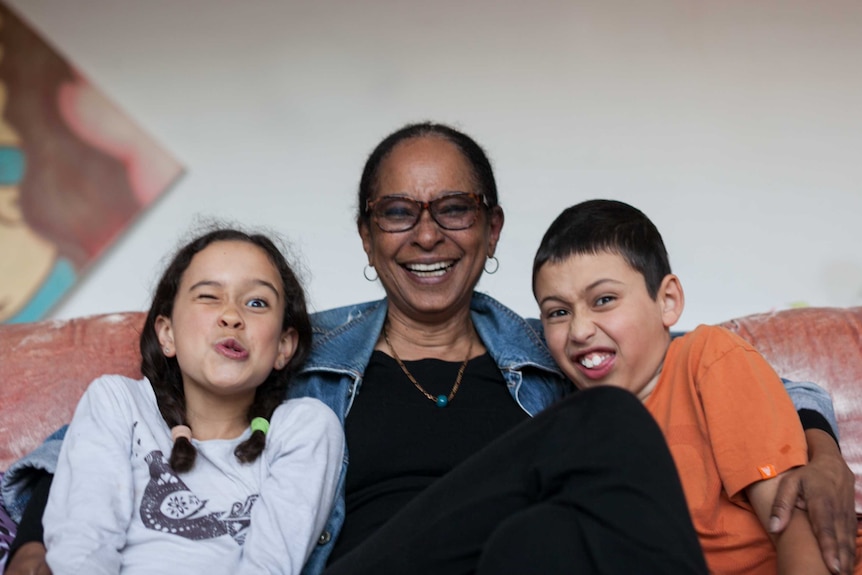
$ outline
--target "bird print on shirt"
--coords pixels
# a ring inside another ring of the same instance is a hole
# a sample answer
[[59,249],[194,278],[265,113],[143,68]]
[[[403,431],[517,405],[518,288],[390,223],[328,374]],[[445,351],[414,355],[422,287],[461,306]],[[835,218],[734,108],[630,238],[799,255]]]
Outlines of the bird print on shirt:
[[259,495],[251,495],[243,502],[235,502],[230,511],[210,511],[206,509],[207,500],[201,500],[173,471],[161,451],[156,450],[149,453],[145,459],[149,467],[150,479],[144,491],[140,509],[140,516],[145,526],[153,530],[176,535],[192,540],[199,540],[215,538],[226,534],[231,536],[239,545],[243,545],[250,520],[250,512]]

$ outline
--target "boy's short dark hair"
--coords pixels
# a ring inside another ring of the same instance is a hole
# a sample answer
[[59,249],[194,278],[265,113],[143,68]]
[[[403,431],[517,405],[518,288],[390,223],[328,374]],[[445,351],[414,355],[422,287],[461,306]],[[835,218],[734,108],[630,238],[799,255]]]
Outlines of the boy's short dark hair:
[[555,219],[544,235],[534,260],[532,278],[534,293],[537,274],[541,267],[549,262],[558,263],[573,255],[611,253],[621,255],[630,266],[644,276],[648,293],[655,300],[662,281],[671,271],[668,254],[661,236],[656,227],[643,212],[623,202],[611,200],[589,200],[567,208]]

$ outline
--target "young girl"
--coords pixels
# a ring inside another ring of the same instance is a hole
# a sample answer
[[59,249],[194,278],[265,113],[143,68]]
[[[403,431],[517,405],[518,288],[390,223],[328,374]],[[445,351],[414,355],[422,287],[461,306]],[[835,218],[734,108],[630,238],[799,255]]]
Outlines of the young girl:
[[48,562],[53,574],[220,573],[299,573],[329,515],[342,458],[343,436],[339,420],[326,405],[310,397],[283,402],[289,378],[307,355],[312,337],[302,288],[282,254],[267,237],[220,228],[195,239],[178,252],[160,280],[140,338],[143,380],[107,374],[95,380],[81,399],[64,442],[44,519]]

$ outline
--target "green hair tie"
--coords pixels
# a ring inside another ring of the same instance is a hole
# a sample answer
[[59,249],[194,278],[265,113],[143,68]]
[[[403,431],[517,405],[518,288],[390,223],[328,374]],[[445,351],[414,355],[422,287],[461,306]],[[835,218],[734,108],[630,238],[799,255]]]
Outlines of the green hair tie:
[[256,417],[252,419],[250,426],[253,434],[256,431],[260,431],[266,435],[269,429],[269,424],[268,420],[262,417]]

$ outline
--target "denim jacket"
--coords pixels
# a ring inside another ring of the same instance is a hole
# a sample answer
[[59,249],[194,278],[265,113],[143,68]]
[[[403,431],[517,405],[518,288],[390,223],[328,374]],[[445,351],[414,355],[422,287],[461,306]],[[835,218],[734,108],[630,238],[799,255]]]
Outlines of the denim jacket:
[[[362,384],[364,372],[380,334],[387,314],[387,299],[319,312],[312,317],[315,330],[313,349],[310,356],[290,387],[288,397],[313,396],[323,400],[344,421]],[[499,368],[513,398],[524,411],[532,416],[571,392],[573,386],[565,380],[543,342],[541,332],[514,312],[487,295],[474,293],[471,305],[471,315],[474,326],[489,353]],[[303,575],[316,575],[321,573],[344,521],[345,511],[344,485],[349,456],[345,447],[345,455],[335,504],[323,534],[303,570]]]

